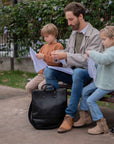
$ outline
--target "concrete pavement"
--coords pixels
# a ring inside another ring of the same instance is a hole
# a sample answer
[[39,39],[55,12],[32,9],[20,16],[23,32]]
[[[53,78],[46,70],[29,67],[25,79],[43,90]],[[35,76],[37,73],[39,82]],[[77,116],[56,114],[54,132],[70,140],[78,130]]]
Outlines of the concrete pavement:
[[[0,85],[0,144],[113,144],[114,142],[114,134],[110,133],[101,135],[95,135],[95,136],[87,134],[87,131],[88,127],[87,127],[79,128],[74,128],[70,131],[64,134],[59,134],[55,131],[58,129],[48,130],[35,130],[30,124],[28,120],[28,116],[27,114],[29,105],[31,100],[30,99],[27,95],[26,91],[21,89],[13,88],[12,88],[5,86]],[[105,117],[107,118],[108,124],[110,128],[114,125],[114,109],[104,108],[102,108]],[[89,126],[89,127],[93,127],[95,125],[93,124]]]

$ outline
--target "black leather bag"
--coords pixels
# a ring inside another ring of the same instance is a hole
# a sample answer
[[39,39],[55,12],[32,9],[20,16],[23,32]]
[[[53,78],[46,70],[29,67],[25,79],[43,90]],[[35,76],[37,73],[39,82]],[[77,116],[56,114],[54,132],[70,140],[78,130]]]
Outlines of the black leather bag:
[[49,88],[50,84],[44,84],[40,91],[37,89],[32,92],[32,100],[29,109],[28,115],[30,123],[32,124],[34,128],[39,129],[50,129],[59,127],[64,118],[65,114],[65,110],[67,106],[67,92],[66,88],[62,88],[56,89],[51,85],[51,88]]

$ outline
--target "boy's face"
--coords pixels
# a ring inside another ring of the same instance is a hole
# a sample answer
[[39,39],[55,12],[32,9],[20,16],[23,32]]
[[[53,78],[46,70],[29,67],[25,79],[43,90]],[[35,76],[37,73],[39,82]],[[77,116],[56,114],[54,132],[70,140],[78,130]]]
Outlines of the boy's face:
[[112,38],[110,39],[109,37],[101,35],[102,42],[102,46],[103,44],[104,48],[108,48],[114,45],[114,38]]
[[49,44],[51,44],[55,42],[56,40],[55,36],[51,34],[44,34],[44,40]]

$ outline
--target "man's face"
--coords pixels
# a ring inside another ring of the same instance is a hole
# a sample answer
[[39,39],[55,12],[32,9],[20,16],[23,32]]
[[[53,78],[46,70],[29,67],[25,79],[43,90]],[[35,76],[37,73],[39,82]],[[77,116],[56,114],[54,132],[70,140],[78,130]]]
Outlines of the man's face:
[[73,30],[79,30],[80,24],[79,17],[76,17],[73,13],[72,11],[67,11],[65,14],[68,24],[71,28]]

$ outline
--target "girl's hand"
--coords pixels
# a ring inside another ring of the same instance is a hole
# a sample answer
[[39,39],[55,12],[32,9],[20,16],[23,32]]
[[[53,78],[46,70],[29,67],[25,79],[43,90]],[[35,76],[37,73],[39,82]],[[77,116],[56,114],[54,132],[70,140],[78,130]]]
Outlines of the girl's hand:
[[87,56],[88,58],[89,56],[89,55],[91,51],[92,50],[89,50],[86,52]]
[[37,54],[36,55],[37,59],[40,60],[38,59],[43,59],[44,58],[44,54],[40,53],[39,53]]

